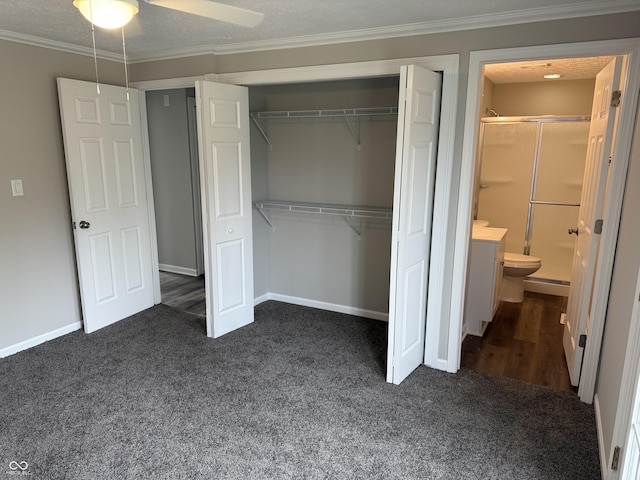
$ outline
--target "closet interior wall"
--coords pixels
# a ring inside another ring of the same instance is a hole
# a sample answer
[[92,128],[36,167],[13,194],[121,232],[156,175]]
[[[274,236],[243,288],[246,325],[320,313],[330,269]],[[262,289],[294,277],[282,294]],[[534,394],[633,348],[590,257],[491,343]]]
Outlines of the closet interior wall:
[[[310,304],[341,311],[349,310],[361,315],[384,319],[388,313],[391,240],[391,219],[352,218],[353,227],[341,216],[270,210],[265,210],[274,228],[254,208],[253,222],[254,254],[254,285],[256,298],[275,298],[294,303]],[[392,211],[397,114],[379,116],[345,117],[256,119],[268,138],[269,144],[254,124],[251,128],[252,201],[273,200],[288,202],[383,207]],[[249,91],[251,112],[386,107],[398,107],[398,77],[252,87]]]

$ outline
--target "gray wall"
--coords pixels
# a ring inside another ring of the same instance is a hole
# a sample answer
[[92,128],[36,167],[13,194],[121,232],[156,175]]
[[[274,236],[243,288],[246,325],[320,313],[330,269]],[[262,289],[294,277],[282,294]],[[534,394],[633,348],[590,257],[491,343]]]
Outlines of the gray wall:
[[[639,109],[625,191],[622,215],[609,301],[596,390],[601,412],[605,450],[607,455],[611,454],[613,429],[618,405],[621,383],[633,305],[637,300],[635,296],[636,281],[640,270],[640,250],[637,243],[640,238],[640,216],[637,209],[640,204],[640,111]],[[607,466],[612,463],[607,461]]]
[[[195,219],[192,182],[192,174],[187,117],[187,96],[195,96],[194,89],[150,90],[146,94],[150,149],[159,261],[161,268],[171,271],[192,270],[195,276],[197,267],[196,256]],[[164,106],[165,95],[169,97],[169,106]]]
[[[260,120],[273,146],[273,150],[265,149],[266,143],[256,129],[252,129],[252,173],[254,198],[305,202],[392,207],[397,116],[354,118],[352,122],[361,139],[360,151],[344,119],[314,119]],[[259,215],[254,217],[254,249],[256,296],[268,292],[383,313],[388,311],[390,251],[390,222],[366,222],[359,238],[341,217],[269,212],[276,229],[271,229]],[[282,110],[396,106],[398,101],[398,78],[317,83],[251,88],[251,110]]]
[[[0,144],[2,148],[0,163],[0,349],[70,326],[80,321],[80,310],[65,163],[57,96],[56,77],[65,77],[95,82],[94,65],[92,57],[79,56],[0,40],[0,56],[3,66],[0,75],[0,88],[3,92],[0,109]],[[123,74],[121,65],[100,61],[99,66],[100,81],[121,85]],[[24,197],[12,197],[11,179],[23,179]]]

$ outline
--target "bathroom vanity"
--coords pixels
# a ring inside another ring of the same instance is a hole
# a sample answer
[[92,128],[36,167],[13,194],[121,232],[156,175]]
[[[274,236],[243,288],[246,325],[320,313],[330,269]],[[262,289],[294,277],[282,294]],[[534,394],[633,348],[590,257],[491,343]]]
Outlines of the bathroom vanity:
[[466,333],[471,335],[482,336],[489,322],[491,322],[496,312],[500,302],[500,291],[502,283],[505,243],[507,230],[502,228],[480,227],[473,227],[472,239],[465,313],[465,319]]

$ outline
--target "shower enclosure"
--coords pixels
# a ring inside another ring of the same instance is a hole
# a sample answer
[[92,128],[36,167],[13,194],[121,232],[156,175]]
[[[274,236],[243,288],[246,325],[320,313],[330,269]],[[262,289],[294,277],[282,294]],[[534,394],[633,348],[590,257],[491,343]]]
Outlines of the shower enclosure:
[[568,228],[576,226],[578,216],[587,146],[590,117],[572,117],[544,116],[540,117],[502,117],[482,118],[481,124],[479,156],[476,179],[475,218],[489,221],[491,226],[507,228],[506,248],[508,252],[528,254],[541,258],[543,266],[530,278],[540,281],[564,284],[570,283],[575,236],[568,233]]

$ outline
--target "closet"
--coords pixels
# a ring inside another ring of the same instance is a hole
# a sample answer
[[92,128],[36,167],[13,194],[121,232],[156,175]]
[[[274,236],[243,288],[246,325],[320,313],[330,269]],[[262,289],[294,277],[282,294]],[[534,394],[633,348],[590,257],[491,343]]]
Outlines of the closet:
[[200,107],[199,123],[203,208],[207,225],[204,236],[207,303],[207,334],[214,338],[253,322],[253,303],[273,299],[364,316],[389,319],[387,381],[399,383],[424,360],[427,295],[442,82],[441,74],[411,65],[400,67],[400,77],[279,86],[246,87],[210,82],[196,82],[196,94]]
[[398,115],[398,77],[379,78],[268,86],[250,87],[252,198],[254,207],[253,224],[254,290],[255,298],[269,298],[385,320],[388,314],[394,169]]

